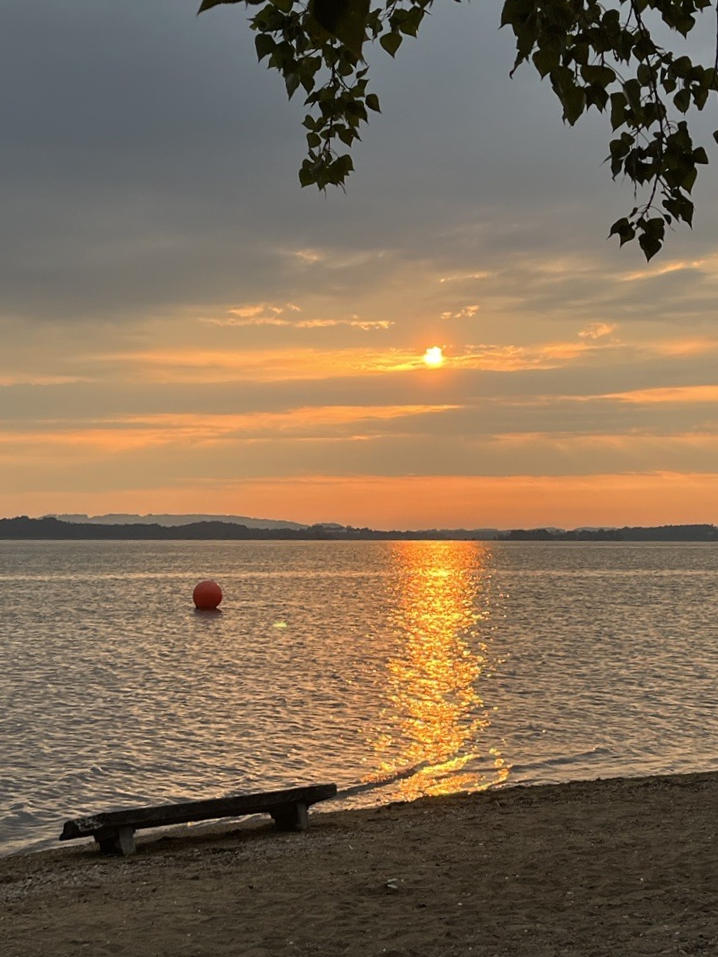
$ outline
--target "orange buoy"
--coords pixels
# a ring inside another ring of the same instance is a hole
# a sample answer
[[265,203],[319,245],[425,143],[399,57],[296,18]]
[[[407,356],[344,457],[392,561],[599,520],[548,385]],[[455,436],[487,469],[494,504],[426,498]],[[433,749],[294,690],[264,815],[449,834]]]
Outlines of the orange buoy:
[[193,600],[195,605],[198,610],[216,610],[223,597],[222,591],[219,585],[213,580],[205,580],[198,583],[195,587],[193,593]]

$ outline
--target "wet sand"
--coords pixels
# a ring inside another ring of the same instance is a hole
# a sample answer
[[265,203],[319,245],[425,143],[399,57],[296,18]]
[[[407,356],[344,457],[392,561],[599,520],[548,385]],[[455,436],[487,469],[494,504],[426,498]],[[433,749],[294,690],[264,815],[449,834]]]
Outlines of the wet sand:
[[310,957],[507,957],[713,955],[718,953],[718,774],[581,782],[552,786],[507,788],[482,794],[435,798],[363,811],[312,813],[309,832],[283,835],[264,822],[236,822],[206,831],[138,834],[138,855],[127,858],[102,858],[93,845],[62,846],[55,852],[0,859],[0,952],[6,957],[74,957],[82,954],[163,957]]

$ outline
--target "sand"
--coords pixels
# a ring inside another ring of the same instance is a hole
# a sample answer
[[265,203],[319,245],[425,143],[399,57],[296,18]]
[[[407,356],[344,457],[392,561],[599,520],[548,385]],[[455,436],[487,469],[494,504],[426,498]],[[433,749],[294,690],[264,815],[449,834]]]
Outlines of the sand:
[[718,954],[718,774],[581,782],[552,786],[506,788],[488,793],[428,799],[363,811],[313,813],[308,832],[283,835],[270,825],[235,822],[209,833],[138,834],[138,855],[127,858],[102,858],[93,845],[78,845],[40,854],[0,859],[0,953],[5,957],[92,955],[132,955],[136,957],[270,957],[379,957],[518,957]]

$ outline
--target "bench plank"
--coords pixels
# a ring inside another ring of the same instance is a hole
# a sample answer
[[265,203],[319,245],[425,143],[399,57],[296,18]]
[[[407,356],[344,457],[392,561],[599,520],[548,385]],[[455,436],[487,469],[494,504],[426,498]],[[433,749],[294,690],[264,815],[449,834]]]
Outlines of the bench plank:
[[136,830],[259,813],[269,813],[280,830],[305,830],[308,826],[308,809],[311,804],[337,796],[336,784],[321,784],[276,791],[261,792],[220,798],[112,811],[66,821],[59,839],[63,841],[92,836],[105,853],[131,854],[135,852],[134,834]]

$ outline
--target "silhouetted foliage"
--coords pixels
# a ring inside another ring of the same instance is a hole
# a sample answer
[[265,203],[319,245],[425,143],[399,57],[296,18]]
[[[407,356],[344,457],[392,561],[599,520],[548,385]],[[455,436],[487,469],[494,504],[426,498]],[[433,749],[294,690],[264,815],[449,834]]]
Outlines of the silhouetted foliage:
[[[635,207],[611,226],[609,234],[618,236],[621,245],[637,239],[648,260],[662,248],[666,227],[681,221],[691,226],[694,210],[691,194],[700,165],[709,163],[705,148],[694,145],[686,117],[693,111],[702,111],[717,88],[718,52],[713,63],[702,65],[681,49],[681,41],[711,27],[712,0],[504,0],[500,23],[515,34],[516,55],[513,70],[526,63],[551,84],[567,124],[574,125],[591,107],[608,115],[612,132],[608,157],[613,178],[626,177],[634,186]],[[378,95],[368,91],[368,69],[362,55],[366,44],[375,41],[393,58],[406,37],[415,37],[434,0],[333,0],[202,0],[199,13],[219,5],[240,3],[259,8],[250,19],[258,57],[282,75],[290,98],[301,88],[309,111],[304,119],[308,151],[298,175],[302,186],[343,186],[354,165],[350,151],[371,111],[380,111]]]

